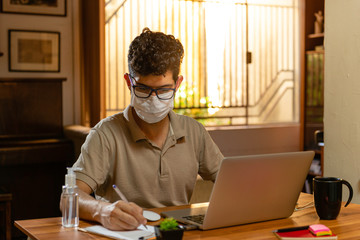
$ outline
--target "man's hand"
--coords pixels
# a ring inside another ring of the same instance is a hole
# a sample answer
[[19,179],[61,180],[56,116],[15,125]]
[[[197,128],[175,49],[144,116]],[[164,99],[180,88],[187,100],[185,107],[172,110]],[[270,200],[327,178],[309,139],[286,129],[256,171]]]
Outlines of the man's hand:
[[105,227],[112,230],[131,230],[135,229],[142,224],[146,224],[147,220],[142,216],[143,209],[134,203],[129,203],[122,201],[118,201],[114,203],[110,203],[94,199],[91,195],[92,189],[84,182],[77,179],[76,183],[78,187],[79,199],[79,214],[81,219],[96,221],[100,223]]
[[99,220],[102,225],[107,228],[113,230],[131,230],[135,229],[142,224],[146,225],[147,221],[142,215],[143,209],[134,203],[127,203],[123,201],[118,201],[111,204],[103,205],[100,209],[99,216]]

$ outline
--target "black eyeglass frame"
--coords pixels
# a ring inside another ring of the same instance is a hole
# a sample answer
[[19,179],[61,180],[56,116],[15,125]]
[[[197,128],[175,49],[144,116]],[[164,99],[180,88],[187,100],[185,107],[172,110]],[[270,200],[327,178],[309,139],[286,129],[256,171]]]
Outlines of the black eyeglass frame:
[[[149,98],[151,96],[152,92],[155,92],[156,96],[161,100],[169,100],[174,97],[176,89],[177,88],[161,88],[155,89],[148,86],[144,85],[139,86],[135,85],[133,81],[137,82],[136,81],[130,74],[128,74],[132,88],[133,88],[135,96],[141,98]],[[145,88],[150,90],[148,96],[138,96],[136,93],[136,88]],[[172,90],[172,94],[171,97],[165,98],[163,98],[158,95],[158,91],[162,91],[160,90],[166,90],[164,91]]]

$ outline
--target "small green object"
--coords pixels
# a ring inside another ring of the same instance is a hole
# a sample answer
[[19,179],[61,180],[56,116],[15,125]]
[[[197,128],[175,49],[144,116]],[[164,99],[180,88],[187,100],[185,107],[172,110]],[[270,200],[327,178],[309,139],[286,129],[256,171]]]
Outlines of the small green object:
[[173,218],[165,218],[160,224],[160,230],[164,231],[173,230],[178,228],[178,224],[176,220]]

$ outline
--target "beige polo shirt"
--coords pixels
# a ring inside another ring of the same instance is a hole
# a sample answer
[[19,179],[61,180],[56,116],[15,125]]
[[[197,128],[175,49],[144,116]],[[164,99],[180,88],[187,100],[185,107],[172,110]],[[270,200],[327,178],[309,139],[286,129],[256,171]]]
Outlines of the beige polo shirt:
[[102,120],[91,130],[82,147],[80,156],[74,166],[83,169],[76,172],[77,178],[88,184],[94,191],[97,198],[112,202],[120,199],[112,188],[113,183],[117,185],[129,201],[134,202],[144,208],[158,207],[188,204],[192,194],[198,173],[206,180],[214,180],[223,156],[202,124],[189,117],[170,112],[170,130],[162,150],[147,139],[133,119],[131,109],[129,105],[124,112],[116,114]]

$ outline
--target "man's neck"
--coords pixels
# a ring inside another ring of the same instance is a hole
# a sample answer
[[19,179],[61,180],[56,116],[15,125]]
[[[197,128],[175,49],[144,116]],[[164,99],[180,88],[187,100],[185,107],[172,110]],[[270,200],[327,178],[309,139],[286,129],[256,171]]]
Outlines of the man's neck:
[[169,117],[170,116],[167,116],[159,122],[150,124],[139,118],[134,108],[133,107],[131,108],[133,117],[136,123],[147,138],[156,144],[161,148],[162,148],[165,142],[168,135],[170,122]]

